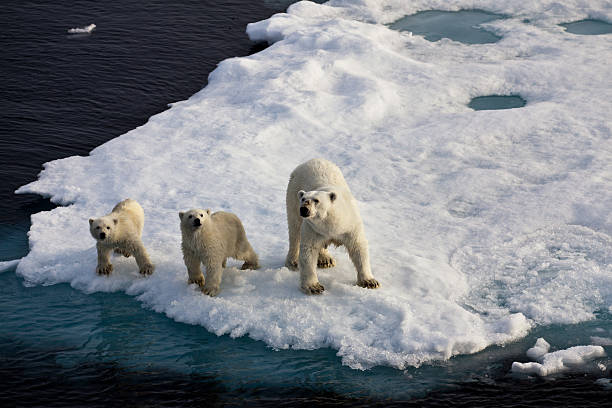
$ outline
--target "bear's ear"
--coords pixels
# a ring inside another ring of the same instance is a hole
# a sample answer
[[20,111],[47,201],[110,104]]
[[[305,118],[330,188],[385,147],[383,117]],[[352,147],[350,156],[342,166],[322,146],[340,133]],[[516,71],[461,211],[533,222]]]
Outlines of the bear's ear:
[[206,209],[206,212],[209,216],[211,214],[211,210],[210,209]]
[[90,217],[89,222],[90,225],[93,224],[94,220],[95,219],[91,218]]
[[184,215],[184,212],[179,212],[179,216],[180,220],[182,220]]
[[298,193],[298,198],[300,199],[304,196],[305,192],[306,191],[300,190]]
[[118,220],[119,219],[115,218],[114,217],[113,222],[116,226],[118,224]]
[[337,196],[338,195],[334,192],[330,192],[329,195],[331,203],[332,202],[334,202],[336,200]]

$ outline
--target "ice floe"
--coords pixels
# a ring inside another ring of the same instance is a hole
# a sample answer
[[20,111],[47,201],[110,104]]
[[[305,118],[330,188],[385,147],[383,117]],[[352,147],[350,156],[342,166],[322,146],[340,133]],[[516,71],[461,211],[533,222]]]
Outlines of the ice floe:
[[[588,18],[612,21],[610,1],[466,1],[334,0],[327,3],[300,2],[266,20],[248,25],[250,39],[272,43],[271,47],[251,56],[225,60],[210,74],[208,87],[152,118],[146,124],[94,149],[87,157],[74,156],[46,163],[39,179],[19,189],[21,193],[38,193],[66,206],[32,215],[29,252],[16,269],[29,285],[66,282],[84,292],[122,291],[137,298],[147,307],[180,322],[199,325],[219,335],[249,336],[275,348],[334,348],[347,366],[360,369],[381,365],[402,368],[469,353],[524,337],[534,325],[585,321],[612,307],[612,144],[612,86],[609,64],[611,53],[609,36],[579,36],[566,33],[558,24]],[[339,265],[318,274],[327,292],[311,298],[299,292],[297,274],[283,267],[288,245],[284,198],[289,174],[297,164],[314,157],[324,157],[338,164],[359,204],[370,246],[373,273],[383,286],[378,291],[355,287],[355,271],[343,249],[333,250]],[[188,284],[180,249],[179,211],[195,207],[228,210],[240,216],[250,242],[259,254],[262,270],[247,272],[237,270],[238,263],[228,264],[219,298],[209,298]],[[140,201],[146,213],[143,240],[157,268],[150,278],[140,278],[133,259],[115,258],[112,277],[95,276],[96,253],[86,219],[110,211],[114,204],[127,197]],[[435,42],[387,27],[408,14],[431,9],[454,10],[476,8],[507,17],[486,24],[500,39],[498,43],[469,45],[446,39]],[[484,95],[521,95],[528,103],[518,109],[475,111],[467,106],[472,98]]]

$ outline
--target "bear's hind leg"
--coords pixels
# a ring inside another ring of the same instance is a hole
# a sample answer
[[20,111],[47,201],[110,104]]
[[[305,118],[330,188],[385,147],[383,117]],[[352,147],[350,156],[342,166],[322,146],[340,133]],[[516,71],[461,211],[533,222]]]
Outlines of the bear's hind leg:
[[318,256],[317,267],[322,269],[327,268],[331,268],[336,266],[336,262],[327,249],[328,248],[322,248]]
[[241,270],[248,270],[246,269],[255,270],[259,268],[258,257],[248,241],[247,241],[245,246],[245,250],[241,253],[237,259],[243,260],[244,264],[241,266]]
[[132,254],[132,253],[127,250],[126,249],[117,247],[117,248],[114,249],[114,253],[118,255],[122,255],[127,258],[128,258],[133,255]]

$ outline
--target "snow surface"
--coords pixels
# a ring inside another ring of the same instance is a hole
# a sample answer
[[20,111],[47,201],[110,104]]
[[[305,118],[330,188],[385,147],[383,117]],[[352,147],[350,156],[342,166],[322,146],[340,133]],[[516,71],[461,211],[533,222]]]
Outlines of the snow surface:
[[[611,1],[470,1],[334,0],[323,5],[300,1],[284,12],[246,27],[249,38],[273,44],[255,55],[224,60],[210,76],[206,88],[139,127],[93,150],[88,157],[75,156],[47,163],[38,180],[17,190],[21,193],[38,193],[66,206],[32,215],[29,252],[16,269],[29,285],[65,282],[84,292],[123,291],[138,298],[146,306],[180,322],[200,325],[219,335],[249,336],[276,348],[334,348],[344,364],[359,370],[381,364],[403,369],[523,338],[534,325],[592,320],[597,310],[612,310],[612,84],[610,35],[580,36],[568,33],[557,24],[588,18],[612,21]],[[338,164],[358,201],[370,246],[373,273],[383,286],[378,291],[358,288],[354,268],[343,249],[333,250],[339,266],[318,272],[326,293],[308,297],[298,290],[298,274],[283,267],[288,242],[284,199],[289,173],[299,164],[313,157],[324,157]],[[209,298],[189,285],[181,254],[178,212],[195,207],[232,211],[242,219],[249,239],[260,256],[261,271],[238,271],[238,262],[227,265],[219,298]],[[96,253],[86,219],[108,213],[115,203],[128,197],[139,200],[146,212],[143,240],[157,268],[153,276],[141,279],[133,259],[114,258],[115,272],[110,278],[95,276]],[[435,42],[389,29],[386,25],[408,14],[429,9],[453,10],[476,8],[509,16],[486,25],[503,39],[495,44],[468,45],[445,39]],[[466,106],[473,96],[519,94],[528,101],[524,108],[476,112]]]
[[91,24],[89,25],[84,27],[78,28],[72,28],[68,30],[68,33],[74,34],[78,34],[91,33],[96,27],[96,25],[95,24]]
[[[597,345],[583,346],[577,346],[549,353],[548,351],[550,346],[543,338],[539,338],[535,346],[527,351],[527,356],[538,361],[525,363],[513,362],[511,370],[515,373],[530,374],[535,374],[539,376],[546,376],[564,372],[570,370],[579,370],[588,367],[587,363],[597,358],[606,356],[603,347]],[[601,371],[606,371],[606,367],[599,367]]]

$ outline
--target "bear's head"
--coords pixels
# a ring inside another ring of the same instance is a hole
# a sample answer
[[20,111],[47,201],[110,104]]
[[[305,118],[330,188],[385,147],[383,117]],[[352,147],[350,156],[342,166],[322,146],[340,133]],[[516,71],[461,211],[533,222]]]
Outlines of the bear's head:
[[326,191],[312,191],[306,192],[301,189],[298,193],[298,197],[300,201],[299,213],[301,217],[306,219],[311,218],[320,218],[322,219],[326,217],[328,212],[332,207],[337,198],[337,193]]
[[103,242],[111,242],[116,231],[117,225],[119,221],[117,218],[108,216],[97,218],[89,218],[90,232],[93,237],[98,241]]
[[195,230],[201,227],[206,219],[211,213],[210,209],[202,210],[204,209],[194,209],[184,212],[179,212],[179,217],[181,221],[181,228],[188,230]]

